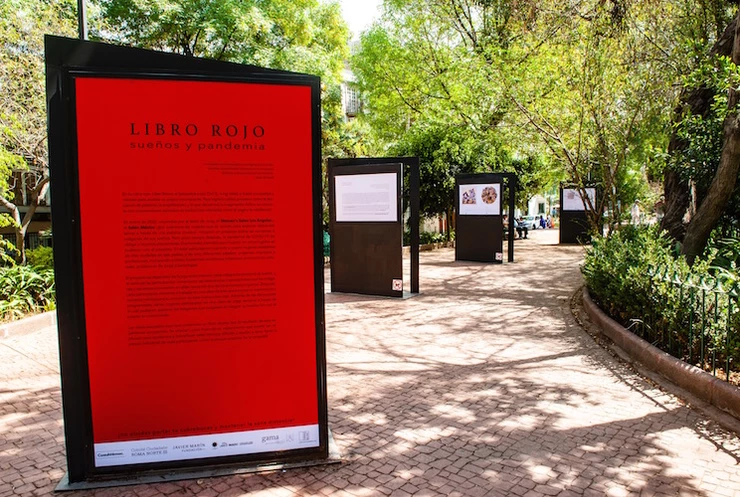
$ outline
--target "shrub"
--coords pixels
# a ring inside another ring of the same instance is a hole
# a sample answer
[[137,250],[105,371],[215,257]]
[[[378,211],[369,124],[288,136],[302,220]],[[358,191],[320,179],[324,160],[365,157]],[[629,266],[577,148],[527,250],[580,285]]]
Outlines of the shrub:
[[594,237],[592,245],[588,250],[582,269],[589,292],[594,300],[599,303],[606,312],[616,319],[623,322],[634,317],[641,316],[650,305],[654,288],[650,270],[657,267],[668,268],[684,276],[690,271],[684,259],[674,257],[670,241],[653,227],[626,226],[607,237]]
[[721,238],[711,244],[710,248],[716,253],[712,262],[712,269],[716,271],[720,278],[724,278],[732,281],[732,283],[740,283],[740,238]]
[[50,269],[54,269],[53,250],[51,247],[40,246],[35,249],[26,251],[27,264],[34,267],[39,270]]
[[[668,239],[655,228],[630,226],[622,229],[607,238],[595,238],[587,253],[582,269],[591,296],[607,314],[669,353],[703,367],[707,365],[697,363],[700,357],[707,362],[707,354],[712,353],[712,359],[721,363],[729,357],[740,358],[740,337],[736,336],[738,314],[732,315],[726,292],[737,280],[737,269],[733,259],[734,250],[715,248],[709,251],[709,257],[689,267],[683,256],[677,256]],[[718,297],[713,290],[722,290]],[[727,335],[728,328],[730,332],[729,341]]]
[[446,239],[446,235],[442,233],[428,232],[420,232],[420,244],[425,245],[423,244],[443,243]]
[[54,280],[53,271],[48,269],[38,270],[28,265],[20,265],[0,268],[0,320],[7,320],[18,319],[29,313],[55,309]]
[[[423,245],[437,243],[442,243],[448,241],[446,233],[425,232],[421,231],[419,236],[420,238],[420,245]],[[403,234],[403,246],[410,246],[410,231],[406,230]],[[450,240],[454,240],[454,232],[451,232],[450,236]]]

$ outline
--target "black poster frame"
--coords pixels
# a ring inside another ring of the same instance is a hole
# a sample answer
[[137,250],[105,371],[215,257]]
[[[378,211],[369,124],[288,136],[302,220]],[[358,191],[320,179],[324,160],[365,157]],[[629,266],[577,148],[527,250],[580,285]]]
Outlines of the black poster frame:
[[[351,158],[343,158],[339,159],[331,158],[327,160],[327,179],[331,176],[330,172],[338,168],[350,166],[373,166],[398,163],[402,164],[404,169],[409,170],[408,200],[409,204],[410,252],[410,291],[412,295],[420,293],[419,275],[420,257],[420,174],[418,157],[396,156],[389,157]],[[333,180],[329,179],[330,207],[330,225],[334,208],[333,185]],[[403,221],[402,201],[399,213],[401,224]],[[330,241],[330,250],[333,250],[333,242]],[[394,293],[394,297],[402,294]]]
[[[46,69],[49,157],[54,198],[52,219],[55,236],[54,250],[64,427],[68,474],[64,477],[69,484],[131,478],[149,474],[206,472],[217,468],[299,463],[311,460],[326,460],[329,456],[323,270],[321,146],[321,120],[320,81],[318,77],[214,61],[59,37],[46,36]],[[316,358],[316,374],[318,402],[319,446],[313,448],[129,465],[100,467],[95,465],[84,293],[82,274],[82,242],[80,226],[80,195],[79,191],[74,80],[92,76],[105,78],[156,79],[175,81],[220,81],[309,87],[311,97],[311,131],[312,159],[311,184],[313,228],[312,232]]]
[[[503,216],[506,209],[501,199],[501,211],[499,215],[461,215],[459,211],[460,201],[460,184],[500,184],[502,197],[504,188],[508,188],[509,202],[507,207],[509,220],[508,233],[508,262],[514,262],[514,212],[516,200],[516,187],[517,177],[512,173],[477,173],[455,175],[455,227],[456,231],[455,260],[464,261],[503,263]],[[502,254],[502,260],[496,260],[497,250]],[[481,234],[487,235],[481,239]]]

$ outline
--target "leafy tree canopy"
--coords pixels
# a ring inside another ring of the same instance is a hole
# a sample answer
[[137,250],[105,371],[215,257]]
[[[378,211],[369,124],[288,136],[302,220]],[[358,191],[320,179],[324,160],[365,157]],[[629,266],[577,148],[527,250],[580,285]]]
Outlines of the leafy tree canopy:
[[[44,62],[43,35],[50,34],[73,36],[76,28],[76,3],[70,0],[49,1],[41,0],[0,0],[0,96],[0,205],[8,214],[0,214],[0,227],[12,225],[15,229],[19,260],[24,261],[23,247],[25,234],[39,198],[43,196],[49,182],[46,133],[46,106],[44,86]],[[18,206],[30,203],[30,208],[22,214]]]
[[[729,0],[579,0],[575,2],[484,0],[385,0],[383,18],[364,34],[351,62],[368,102],[366,120],[372,124],[377,139],[391,147],[407,144],[411,136],[424,136],[429,129],[455,129],[455,134],[466,136],[454,142],[477,142],[498,145],[470,147],[470,151],[495,150],[496,160],[483,153],[476,161],[493,167],[518,169],[523,185],[552,185],[562,179],[581,185],[597,181],[604,193],[590,216],[595,226],[608,214],[611,226],[617,226],[626,214],[624,207],[651,195],[649,180],[659,180],[666,163],[671,120],[683,80],[707,54],[737,9]],[[457,166],[451,161],[445,166],[452,171]]]
[[312,0],[100,0],[103,16],[115,30],[95,33],[98,37],[142,47],[175,52],[185,55],[203,57],[320,75],[324,80],[338,83],[344,60],[348,55],[347,40],[350,34],[336,2],[326,3]]

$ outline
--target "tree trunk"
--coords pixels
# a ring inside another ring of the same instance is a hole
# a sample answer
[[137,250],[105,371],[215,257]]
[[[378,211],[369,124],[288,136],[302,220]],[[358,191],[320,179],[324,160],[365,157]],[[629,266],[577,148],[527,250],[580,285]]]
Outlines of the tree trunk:
[[735,111],[726,118],[724,125],[724,143],[719,167],[705,198],[701,203],[695,215],[688,226],[682,247],[682,251],[687,257],[688,262],[692,264],[695,258],[702,253],[710,237],[712,230],[723,213],[734,190],[740,170],[740,115]]
[[[723,128],[724,134],[722,151],[719,166],[705,197],[699,205],[696,214],[688,226],[682,247],[682,251],[690,264],[702,253],[709,239],[711,232],[728,204],[734,190],[740,170],[740,114],[738,114],[738,102],[740,95],[733,84],[729,91],[728,105],[729,113],[724,122]],[[732,62],[736,65],[740,65],[740,27],[736,15],[734,38],[732,53]]]
[[25,240],[27,229],[21,226],[15,228],[15,246],[17,253],[15,260],[17,264],[21,265],[26,263],[25,244]]
[[[16,240],[15,242],[16,248],[19,253],[20,249],[17,247],[19,240],[23,242],[23,238],[19,231],[22,222],[19,209],[15,204],[4,197],[0,195],[0,202],[6,209],[10,211],[10,214],[13,220],[13,225],[15,229]],[[19,258],[18,254],[15,255],[16,263]]]
[[670,169],[666,169],[664,175],[664,195],[665,199],[664,216],[661,221],[661,229],[667,232],[671,238],[682,243],[684,239],[686,231],[686,214],[689,209],[690,203],[690,195],[687,183],[681,179],[677,173]]
[[47,176],[40,181],[33,190],[27,211],[21,219],[19,207],[0,195],[0,203],[10,211],[13,218],[15,231],[15,246],[17,253],[15,259],[17,264],[26,264],[25,241],[26,235],[34,214],[37,210],[40,199],[45,195],[49,185],[49,177]]
[[[664,216],[661,222],[661,228],[677,241],[683,242],[686,235],[687,225],[691,220],[690,210],[691,204],[691,195],[688,183],[682,180],[676,172],[670,169],[666,169],[664,177],[664,188],[665,210]],[[700,87],[689,91],[683,90],[678,105],[674,112],[673,125],[679,123],[686,113],[707,117],[715,94],[713,90],[705,87]],[[710,52],[710,56],[722,55],[729,56],[733,54],[733,45],[737,23],[737,16],[727,27]],[[674,132],[669,142],[668,151],[669,157],[680,153],[689,145]]]
[[447,229],[446,237],[449,242],[451,239],[451,232],[455,229],[454,222],[454,212],[451,208],[446,211]]

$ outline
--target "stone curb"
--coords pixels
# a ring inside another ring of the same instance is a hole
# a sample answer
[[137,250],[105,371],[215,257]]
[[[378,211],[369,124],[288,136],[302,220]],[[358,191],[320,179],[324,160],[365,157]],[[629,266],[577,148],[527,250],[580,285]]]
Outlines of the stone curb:
[[630,360],[649,370],[654,371],[669,381],[703,401],[723,411],[740,420],[740,389],[672,356],[643,340],[606,315],[591,299],[587,290],[584,286],[583,293],[583,305],[590,318],[613,343],[628,355]]
[[31,333],[43,328],[56,325],[56,311],[49,311],[44,313],[25,318],[20,320],[8,322],[9,323],[0,324],[0,338],[8,338],[12,336],[17,336]]

